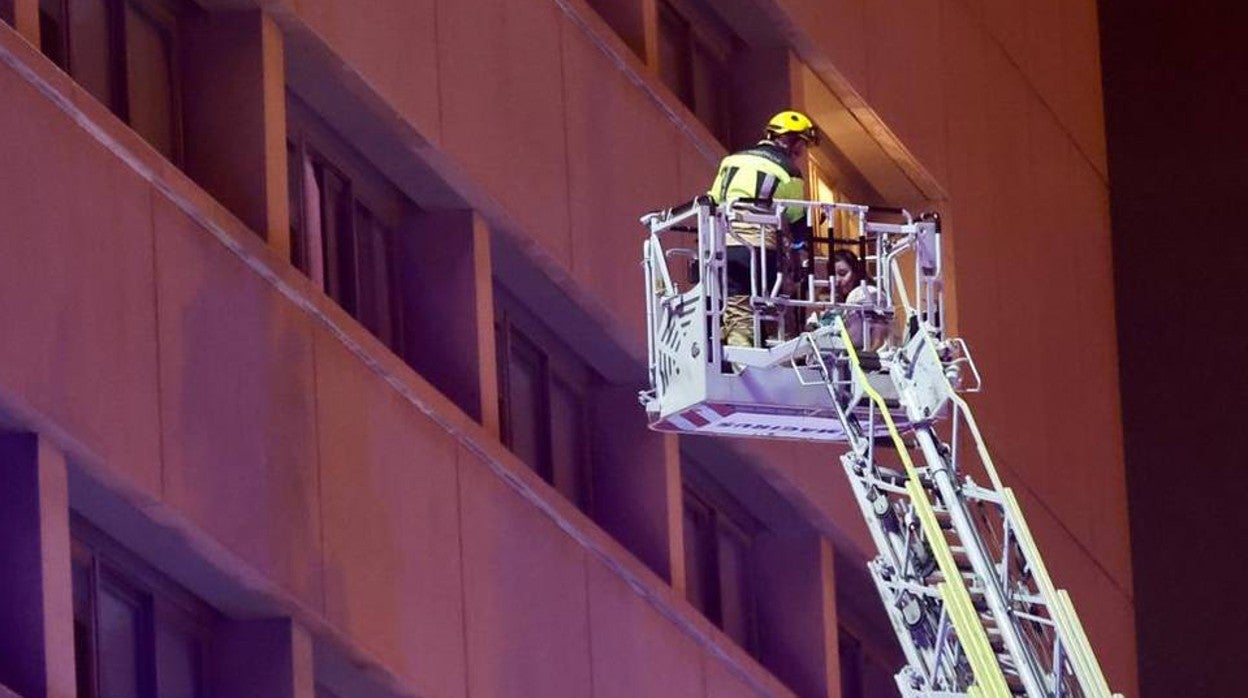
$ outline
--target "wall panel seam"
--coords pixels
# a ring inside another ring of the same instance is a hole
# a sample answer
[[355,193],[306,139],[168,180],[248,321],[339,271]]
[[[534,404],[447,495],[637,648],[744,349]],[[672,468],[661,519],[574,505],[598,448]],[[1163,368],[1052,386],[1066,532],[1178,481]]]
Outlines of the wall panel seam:
[[[445,415],[415,391],[404,378],[387,369],[363,344],[352,337],[352,332],[271,267],[272,252],[266,246],[253,251],[239,236],[252,236],[249,230],[237,233],[200,207],[183,191],[188,185],[133,152],[104,126],[96,122],[71,100],[29,66],[4,43],[0,41],[0,64],[7,66],[44,96],[90,136],[142,178],[262,279],[331,334],[371,372],[479,459],[504,483],[555,523],[562,531],[619,577],[662,616],[718,659],[755,691],[763,695],[777,695],[758,674],[733,658],[720,640],[701,628],[699,622],[665,601],[644,577],[631,571],[589,531],[583,530],[544,496],[526,483],[512,470],[523,466],[508,464],[493,455],[450,416]],[[764,670],[764,675],[772,681],[778,681]],[[446,411],[454,413],[455,409],[447,406]]]

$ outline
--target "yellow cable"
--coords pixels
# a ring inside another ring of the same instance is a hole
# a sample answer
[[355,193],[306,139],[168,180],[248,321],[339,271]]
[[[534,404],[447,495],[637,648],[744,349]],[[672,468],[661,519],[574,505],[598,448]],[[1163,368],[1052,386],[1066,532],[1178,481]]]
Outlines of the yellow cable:
[[931,547],[946,581],[939,588],[973,672],[978,687],[984,698],[1010,698],[1009,689],[973,603],[935,516],[932,504],[921,484],[918,471],[883,399],[868,381],[844,322],[838,317],[836,321],[839,334],[845,346],[855,375],[862,383],[867,396],[877,405],[896,449],[903,462],[909,481],[906,486],[919,517],[920,525]]

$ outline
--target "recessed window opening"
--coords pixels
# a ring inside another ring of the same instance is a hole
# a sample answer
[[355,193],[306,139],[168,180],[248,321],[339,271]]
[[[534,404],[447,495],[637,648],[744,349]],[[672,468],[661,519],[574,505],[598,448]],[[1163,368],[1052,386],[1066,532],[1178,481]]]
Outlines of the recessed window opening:
[[728,102],[730,83],[729,62],[738,40],[728,27],[713,14],[709,7],[697,0],[660,0],[658,10],[658,61],[660,77],[721,143],[729,144],[731,135]]
[[177,21],[181,4],[158,0],[39,0],[40,44],[43,53],[165,156],[176,163],[181,163],[182,153]]
[[758,528],[757,523],[718,493],[709,493],[709,487],[686,484],[683,490],[683,522],[688,600],[738,644],[752,654],[757,654],[759,649],[755,584],[751,568],[752,543]]
[[72,583],[76,680],[78,698],[207,698],[212,629],[220,617],[204,603],[143,562],[77,516],[72,521]]
[[319,122],[292,97],[287,147],[291,253],[291,263],[306,274],[321,289],[396,353],[401,352],[403,314],[398,296],[399,272],[395,263],[398,231],[401,217],[415,207],[326,126]]
[[504,444],[535,472],[584,512],[592,509],[589,400],[597,376],[571,350],[556,339],[504,292],[496,292],[496,344],[498,355],[501,435]]

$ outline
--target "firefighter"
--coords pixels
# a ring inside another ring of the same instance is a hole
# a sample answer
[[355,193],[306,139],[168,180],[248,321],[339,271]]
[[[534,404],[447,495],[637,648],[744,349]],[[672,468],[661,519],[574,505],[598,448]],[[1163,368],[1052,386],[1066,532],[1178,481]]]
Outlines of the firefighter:
[[[805,199],[805,186],[798,164],[804,160],[807,148],[817,142],[818,133],[811,119],[801,112],[786,110],[775,115],[766,126],[763,139],[751,148],[724,157],[708,195],[718,203],[744,198],[768,200],[775,199]],[[761,229],[757,226],[738,226],[726,238],[727,294],[728,300],[723,317],[724,344],[754,347],[753,312],[748,299],[751,293],[750,272],[751,255],[755,255],[755,263],[760,265],[765,257],[765,267],[773,280],[779,258],[778,231]],[[784,211],[793,248],[804,246],[810,233],[803,208],[792,208]],[[759,278],[760,288],[770,286],[770,281]]]

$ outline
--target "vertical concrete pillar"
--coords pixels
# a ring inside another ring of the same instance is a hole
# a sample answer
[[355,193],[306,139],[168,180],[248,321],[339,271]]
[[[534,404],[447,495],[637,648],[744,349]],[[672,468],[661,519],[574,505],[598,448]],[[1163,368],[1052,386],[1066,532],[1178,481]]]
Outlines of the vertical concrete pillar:
[[659,21],[658,0],[639,0],[644,31],[643,38],[644,53],[640,54],[643,60],[657,75],[659,67]]
[[493,286],[488,225],[472,211],[420,212],[406,217],[399,230],[397,247],[400,293],[404,316],[403,356],[416,371],[497,437],[499,430],[497,374],[495,346]]
[[669,582],[683,595],[685,585],[681,507],[680,460],[676,437],[648,431],[643,411],[637,409],[636,389],[632,386],[606,386],[594,392],[592,409],[593,431],[593,518],[657,574]]
[[27,698],[73,698],[76,688],[75,677],[71,562],[67,475],[64,457],[53,445],[33,434],[0,434],[0,591],[0,677],[0,684]]
[[0,0],[0,18],[9,23],[28,41],[36,47],[40,45],[39,12],[39,0]]
[[188,174],[265,240],[285,260],[290,254],[283,38],[275,22],[261,11],[203,12],[185,23],[182,58],[184,86],[185,169]]
[[214,642],[214,678],[217,688],[217,694],[234,698],[315,698],[315,686],[312,643],[306,631],[288,618],[227,622]]
[[753,568],[756,572],[759,633],[761,638],[760,657],[762,663],[799,695],[840,698],[840,672],[837,639],[837,623],[832,549],[827,541],[813,534],[797,535],[768,534],[756,538],[753,545]]

